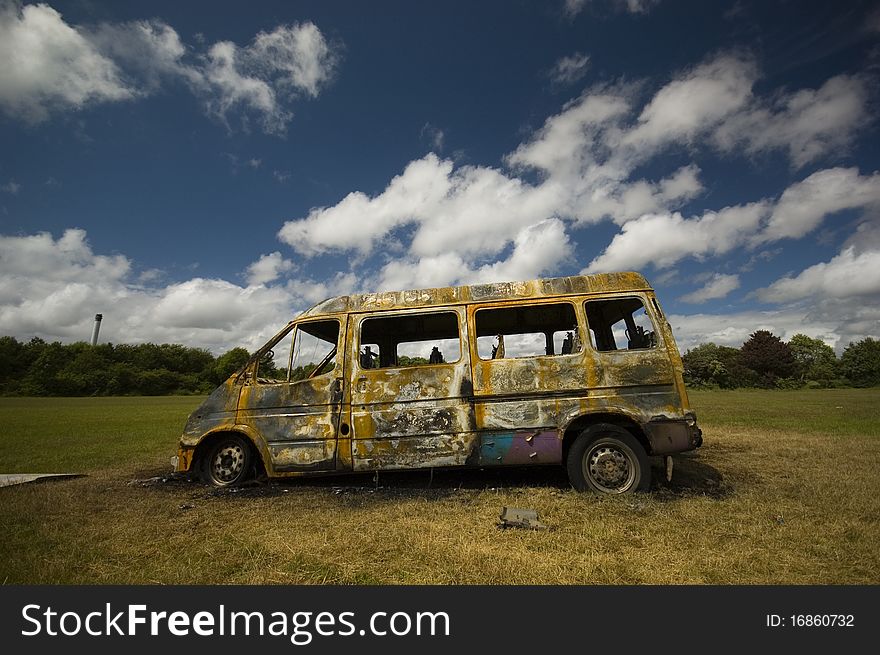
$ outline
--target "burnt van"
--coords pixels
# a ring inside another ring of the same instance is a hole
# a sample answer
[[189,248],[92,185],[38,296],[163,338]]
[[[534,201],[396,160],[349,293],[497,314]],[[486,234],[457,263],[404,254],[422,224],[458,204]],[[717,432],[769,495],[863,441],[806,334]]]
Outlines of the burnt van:
[[[614,494],[648,489],[651,477],[650,456],[667,456],[700,447],[702,438],[684,386],[682,362],[669,324],[651,287],[640,273],[628,272],[514,282],[340,296],[321,302],[295,318],[253,355],[246,365],[222,384],[187,420],[175,461],[177,472],[199,474],[208,483],[219,486],[237,485],[258,474],[273,478],[349,472],[427,468],[563,465],[574,488]],[[269,362],[285,362],[280,369]]]

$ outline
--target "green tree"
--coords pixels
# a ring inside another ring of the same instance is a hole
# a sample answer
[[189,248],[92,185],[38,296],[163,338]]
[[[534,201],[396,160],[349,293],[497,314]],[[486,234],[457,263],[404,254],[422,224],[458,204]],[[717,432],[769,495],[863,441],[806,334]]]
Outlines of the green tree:
[[841,368],[845,376],[855,386],[861,387],[876,386],[880,385],[880,341],[868,337],[856,343],[851,343],[844,349],[841,359]]
[[250,357],[248,351],[240,347],[236,347],[217,358],[212,369],[211,381],[215,384],[219,385],[231,375],[243,367]]
[[797,374],[801,381],[808,381],[819,382],[825,387],[840,376],[839,362],[833,349],[821,340],[812,338],[802,334],[796,334],[789,340],[788,345],[797,364]]
[[740,350],[739,363],[756,374],[758,385],[764,387],[774,387],[779,380],[791,377],[796,371],[797,364],[788,345],[779,338],[766,330],[758,330],[744,343]]
[[696,347],[687,351],[682,357],[685,381],[689,386],[700,387],[724,387],[728,386],[730,375],[719,354],[719,347],[715,344],[710,342]]

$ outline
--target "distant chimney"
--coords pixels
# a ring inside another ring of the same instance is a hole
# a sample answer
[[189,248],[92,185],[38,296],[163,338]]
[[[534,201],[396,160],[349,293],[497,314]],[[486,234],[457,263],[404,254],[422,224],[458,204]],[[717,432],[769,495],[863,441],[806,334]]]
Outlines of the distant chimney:
[[103,318],[102,314],[95,314],[95,321],[91,344],[93,346],[97,345],[98,336],[102,319]]

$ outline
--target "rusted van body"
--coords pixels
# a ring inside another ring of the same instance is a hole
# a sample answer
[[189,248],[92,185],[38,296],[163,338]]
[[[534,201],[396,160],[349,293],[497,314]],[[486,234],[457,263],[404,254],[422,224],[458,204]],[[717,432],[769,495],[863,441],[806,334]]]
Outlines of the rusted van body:
[[[269,478],[343,472],[418,468],[565,465],[574,488],[616,493],[646,489],[650,481],[649,456],[668,455],[700,447],[702,438],[683,383],[681,359],[669,325],[645,277],[629,272],[516,282],[343,296],[326,300],[305,311],[256,352],[245,367],[229,378],[190,416],[180,441],[175,470],[196,473],[215,485],[239,484],[261,468]],[[271,352],[289,348],[285,370],[270,377],[260,373]]]

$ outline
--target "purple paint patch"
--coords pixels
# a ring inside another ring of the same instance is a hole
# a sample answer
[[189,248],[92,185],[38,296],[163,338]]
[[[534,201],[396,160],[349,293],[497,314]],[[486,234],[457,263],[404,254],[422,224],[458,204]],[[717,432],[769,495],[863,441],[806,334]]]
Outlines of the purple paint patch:
[[539,431],[527,431],[486,433],[481,435],[479,466],[500,466],[542,464],[557,464],[561,462],[562,450],[562,444],[555,430]]

